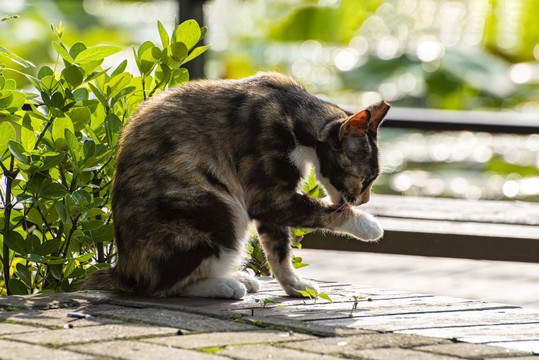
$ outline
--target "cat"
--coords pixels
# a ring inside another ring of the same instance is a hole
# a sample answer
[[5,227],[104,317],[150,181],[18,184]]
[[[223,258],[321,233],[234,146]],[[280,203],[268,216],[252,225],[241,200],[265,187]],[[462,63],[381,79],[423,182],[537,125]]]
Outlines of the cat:
[[[194,296],[238,299],[259,289],[258,281],[246,272],[234,271],[241,263],[251,224],[256,224],[260,242],[273,275],[289,296],[302,296],[298,291],[308,287],[318,292],[317,284],[300,278],[291,264],[291,227],[314,228],[346,233],[365,241],[376,241],[382,237],[383,230],[375,218],[355,208],[368,201],[372,184],[379,174],[377,131],[390,106],[384,100],[354,114],[312,95],[288,76],[276,73],[261,73],[241,80],[197,80],[164,92],[142,103],[123,130],[118,153],[112,191],[112,211],[118,259],[114,268],[98,270],[90,275],[83,289],[115,289],[128,293],[155,296]],[[299,189],[311,166],[330,199],[322,201],[301,194]]]

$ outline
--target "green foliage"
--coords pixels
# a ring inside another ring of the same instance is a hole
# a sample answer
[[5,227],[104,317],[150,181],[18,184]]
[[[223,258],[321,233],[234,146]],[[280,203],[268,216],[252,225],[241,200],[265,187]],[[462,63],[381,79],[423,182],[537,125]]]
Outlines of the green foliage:
[[377,0],[372,0],[359,2],[355,0],[343,0],[338,2],[338,6],[321,6],[316,3],[306,4],[292,10],[283,18],[271,27],[270,34],[271,38],[282,41],[303,41],[313,39],[326,42],[335,43],[348,43],[355,35],[356,30],[363,22],[383,1]]
[[[1,190],[0,237],[2,267],[1,294],[26,294],[38,292],[67,291],[75,289],[75,282],[96,269],[109,266],[115,257],[110,200],[111,183],[119,134],[123,125],[141,101],[168,87],[180,85],[188,81],[189,73],[182,65],[204,52],[208,46],[195,46],[204,36],[207,31],[191,19],[176,26],[171,35],[158,23],[162,46],[157,46],[148,41],[133,51],[140,75],[126,72],[127,59],[115,68],[102,68],[104,59],[121,51],[120,47],[103,45],[88,47],[80,41],[70,46],[63,42],[64,30],[62,24],[52,28],[56,40],[51,43],[58,57],[54,68],[42,66],[34,77],[0,62],[0,162],[3,183],[7,185]],[[36,66],[0,45],[1,62],[4,58],[26,71]],[[6,76],[10,73],[24,74],[35,88],[35,93],[18,90],[16,81]]]
[[259,242],[257,233],[253,232],[250,236],[249,241],[246,247],[247,257],[247,261],[244,265],[243,271],[248,268],[254,271],[255,276],[270,276],[271,272],[267,261],[264,256],[263,251]]

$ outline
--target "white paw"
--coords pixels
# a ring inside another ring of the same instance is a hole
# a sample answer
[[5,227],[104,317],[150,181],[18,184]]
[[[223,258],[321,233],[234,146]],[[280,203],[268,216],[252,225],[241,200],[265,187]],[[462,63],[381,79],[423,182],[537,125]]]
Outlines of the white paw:
[[207,297],[215,298],[240,299],[245,296],[247,289],[240,281],[230,278],[219,278],[217,279],[207,279],[193,285],[186,289],[183,294],[186,296]]
[[361,211],[353,210],[353,214],[347,222],[340,227],[335,230],[341,231],[352,235],[362,240],[367,241],[376,241],[380,239],[383,235],[383,230],[380,224],[372,215],[360,212]]
[[305,280],[295,274],[294,278],[285,283],[281,283],[282,287],[289,296],[296,297],[305,297],[300,293],[295,290],[306,291],[306,288],[313,290],[317,293],[321,292],[320,291],[319,286],[315,283],[311,281]]
[[240,271],[233,273],[233,277],[244,285],[247,291],[247,293],[256,293],[259,291],[260,285],[257,279],[246,272]]

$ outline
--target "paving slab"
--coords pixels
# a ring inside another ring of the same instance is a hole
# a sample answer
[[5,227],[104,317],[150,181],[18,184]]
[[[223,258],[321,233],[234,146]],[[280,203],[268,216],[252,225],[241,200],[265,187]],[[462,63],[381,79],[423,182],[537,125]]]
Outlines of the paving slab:
[[132,320],[150,324],[173,327],[184,330],[199,331],[220,331],[241,330],[256,329],[256,326],[251,325],[238,322],[230,321],[184,312],[175,311],[167,309],[152,308],[144,309],[144,311],[139,311],[135,308],[124,307],[115,305],[105,304],[98,305],[86,308],[87,312],[93,315],[109,317],[116,319]]
[[539,341],[539,322],[534,323],[517,324],[501,325],[481,325],[479,324],[471,326],[451,327],[441,328],[441,327],[426,329],[404,330],[403,333],[445,338],[453,338],[461,341],[473,343],[482,343],[501,342],[535,340]]
[[471,357],[471,356],[480,358],[483,357],[516,356],[521,355],[521,351],[500,347],[481,344],[461,343],[450,342],[452,343],[447,343],[414,347],[414,350],[425,351],[425,352],[456,356],[461,357]]
[[422,345],[441,344],[450,343],[450,341],[442,339],[425,337],[413,335],[408,335],[389,333],[372,333],[342,337],[337,337],[327,338],[305,341],[298,341],[282,344],[286,347],[311,351],[319,353],[352,355],[358,350],[393,347],[405,348]]
[[376,330],[395,331],[406,331],[415,332],[416,330],[436,328],[437,326],[442,327],[457,327],[472,326],[480,324],[485,325],[499,325],[528,324],[535,321],[538,311],[529,311],[519,308],[496,308],[494,309],[487,309],[447,312],[441,312],[405,314],[393,314],[381,316],[357,316],[316,321],[310,322],[316,324],[324,324],[330,326],[338,326]]
[[318,354],[309,352],[300,351],[293,349],[280,348],[266,345],[247,345],[245,346],[234,346],[228,347],[218,352],[218,354],[228,356],[235,359],[248,360],[284,359],[303,360],[342,360],[342,358],[329,355]]
[[381,348],[383,349],[360,350],[355,351],[353,355],[363,360],[435,360],[452,360],[463,359],[460,357],[456,357],[452,356],[429,353],[409,349],[391,348]]
[[81,354],[67,350],[51,348],[37,345],[14,341],[11,341],[0,339],[0,358],[4,360],[20,360],[29,359],[52,360],[88,360],[97,359],[96,357],[91,355]]
[[534,340],[532,341],[516,341],[498,342],[494,342],[488,343],[488,345],[497,346],[502,346],[517,350],[524,352],[529,353],[539,354],[539,340]]
[[59,309],[12,311],[0,313],[0,321],[7,321],[31,325],[36,325],[44,327],[59,328],[92,326],[97,325],[120,323],[120,321],[108,318],[102,317],[74,318],[69,315],[72,313],[76,313],[85,314],[85,307],[81,308]]
[[0,322],[0,336],[3,336],[11,334],[27,333],[32,332],[38,331],[41,329],[40,328],[24,325],[13,323]]
[[[23,359],[42,350],[44,355],[36,358],[162,359],[166,358],[211,359],[353,359],[491,359],[496,357],[525,359],[539,352],[539,311],[523,309],[517,306],[454,298],[341,284],[319,282],[322,291],[330,296],[333,301],[289,298],[274,280],[263,278],[261,293],[248,295],[241,300],[186,298],[154,298],[130,296],[104,292],[83,292],[67,294],[41,294],[25,296],[9,296],[0,298],[0,359],[6,358],[4,349],[9,349],[11,358]],[[74,319],[68,315],[73,311],[91,316]]]
[[48,329],[31,332],[26,332],[22,334],[8,335],[3,338],[31,343],[49,345],[63,345],[77,343],[82,343],[115,339],[144,337],[160,335],[169,335],[176,334],[179,330],[174,328],[151,326],[144,324],[127,324],[109,325],[102,325],[69,329],[53,330]]
[[109,341],[90,344],[78,345],[74,345],[67,347],[67,349],[99,356],[114,356],[114,358],[138,360],[165,360],[178,359],[201,360],[229,360],[229,358],[217,355],[194,351],[175,348],[168,346],[162,346],[143,342],[128,340],[121,340],[119,341]]
[[160,337],[150,338],[143,341],[189,349],[195,349],[217,347],[223,347],[229,345],[252,344],[259,343],[268,344],[292,342],[302,340],[310,340],[319,341],[317,337],[305,334],[301,334],[288,331],[266,330],[260,330],[256,331],[228,332],[215,333],[210,336],[206,333],[200,334],[192,334],[181,336]]

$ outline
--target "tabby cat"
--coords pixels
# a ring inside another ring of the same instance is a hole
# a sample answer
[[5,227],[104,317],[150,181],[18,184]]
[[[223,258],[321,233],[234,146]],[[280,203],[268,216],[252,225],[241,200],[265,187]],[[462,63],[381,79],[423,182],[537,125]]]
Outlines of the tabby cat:
[[[100,270],[90,275],[83,287],[87,289],[115,288],[123,292],[156,296],[196,296],[240,299],[248,292],[257,292],[259,285],[255,278],[244,272],[233,272],[241,263],[251,224],[256,224],[261,244],[273,274],[288,295],[301,296],[297,291],[308,287],[318,291],[317,286],[295,274],[290,257],[291,228],[317,228],[346,233],[365,241],[375,241],[382,237],[383,230],[375,219],[353,207],[368,202],[372,184],[379,174],[377,130],[390,106],[383,101],[357,113],[348,112],[335,105],[313,96],[289,77],[275,73],[262,73],[242,80],[196,81],[162,93],[143,103],[123,130],[112,191],[112,208],[118,260],[114,268]],[[329,195],[326,202],[300,194],[299,189],[311,166],[315,168],[316,177]]]

